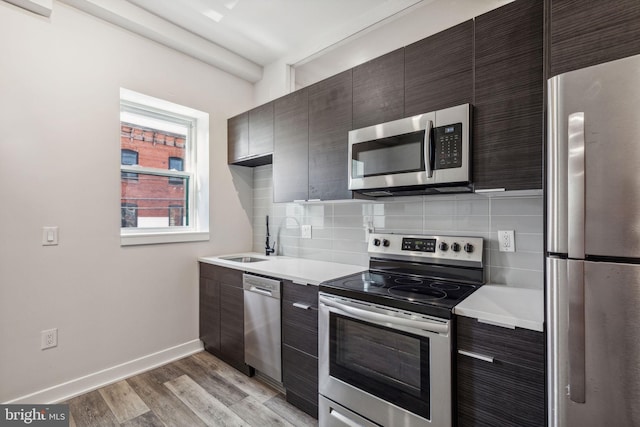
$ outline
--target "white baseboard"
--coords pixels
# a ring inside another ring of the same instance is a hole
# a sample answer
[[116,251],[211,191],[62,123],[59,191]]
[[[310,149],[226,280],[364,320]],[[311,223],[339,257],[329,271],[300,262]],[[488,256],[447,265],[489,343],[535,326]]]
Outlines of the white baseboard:
[[4,402],[4,404],[51,404],[64,401],[107,385],[185,357],[203,350],[203,343],[197,339],[188,342],[105,369],[73,380]]

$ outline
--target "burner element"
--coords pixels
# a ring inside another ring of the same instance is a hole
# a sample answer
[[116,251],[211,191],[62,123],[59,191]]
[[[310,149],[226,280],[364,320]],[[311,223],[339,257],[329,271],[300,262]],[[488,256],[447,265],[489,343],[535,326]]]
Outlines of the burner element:
[[403,277],[399,277],[394,280],[396,284],[403,285],[421,285],[425,283],[422,279]]
[[391,277],[388,275],[373,273],[365,273],[356,278],[349,280],[344,281],[343,284],[347,287],[353,289],[367,291],[373,288],[380,288],[385,287],[385,283]]
[[359,278],[355,280],[349,280],[342,283],[349,288],[359,289],[373,287],[384,287],[384,282],[379,282],[372,280],[364,280]]
[[430,286],[434,288],[440,289],[444,291],[452,291],[459,290],[460,286],[456,284],[447,283],[439,282],[432,282]]
[[402,285],[400,286],[395,286],[388,289],[389,294],[395,296],[415,301],[438,300],[447,297],[447,293],[441,290],[435,289],[429,287],[423,286]]

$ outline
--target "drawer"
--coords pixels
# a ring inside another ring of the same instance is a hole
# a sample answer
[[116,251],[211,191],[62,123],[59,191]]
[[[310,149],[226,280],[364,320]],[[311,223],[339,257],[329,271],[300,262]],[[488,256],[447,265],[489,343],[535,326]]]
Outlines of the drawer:
[[283,343],[316,357],[318,356],[318,346],[317,311],[310,309],[309,312],[315,315],[315,324],[309,326],[300,324],[285,320],[284,315],[282,325]]
[[283,382],[287,391],[295,394],[301,398],[308,401],[313,402],[317,405],[318,393],[318,359],[295,349],[287,345],[283,345],[282,351],[283,361]]
[[286,401],[316,419],[318,418],[318,405],[317,401],[311,401],[301,397],[297,393],[287,390],[286,395]]
[[318,293],[319,289],[318,286],[310,285],[298,285],[289,280],[283,280],[283,288],[282,295],[283,301],[296,302],[307,304],[317,309],[318,305]]
[[543,372],[499,361],[489,362],[457,354],[457,414],[459,427],[488,426],[515,427],[543,427],[545,423],[545,380]]
[[200,262],[200,277],[217,281],[232,286],[242,288],[242,271]]
[[511,329],[482,323],[474,319],[462,316],[457,316],[457,349],[491,357],[498,360],[540,371],[544,371],[544,333],[520,328]]

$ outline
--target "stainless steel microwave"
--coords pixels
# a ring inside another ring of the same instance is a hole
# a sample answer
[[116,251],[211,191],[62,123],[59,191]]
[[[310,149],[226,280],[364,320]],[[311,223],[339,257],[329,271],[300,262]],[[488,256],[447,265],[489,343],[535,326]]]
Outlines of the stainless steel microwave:
[[466,192],[472,191],[471,180],[470,139],[471,107],[469,103],[453,107],[355,130],[349,132],[349,189],[370,196],[382,196]]

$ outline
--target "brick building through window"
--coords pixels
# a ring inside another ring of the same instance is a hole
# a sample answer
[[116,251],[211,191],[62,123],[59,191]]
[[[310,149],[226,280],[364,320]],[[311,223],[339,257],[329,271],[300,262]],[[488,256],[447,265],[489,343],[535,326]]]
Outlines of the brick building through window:
[[[186,225],[186,192],[188,187],[187,178],[162,176],[140,173],[122,172],[121,177],[121,217],[122,227],[169,227]],[[184,171],[184,165],[186,136],[129,123],[121,122],[121,164],[170,170]]]

